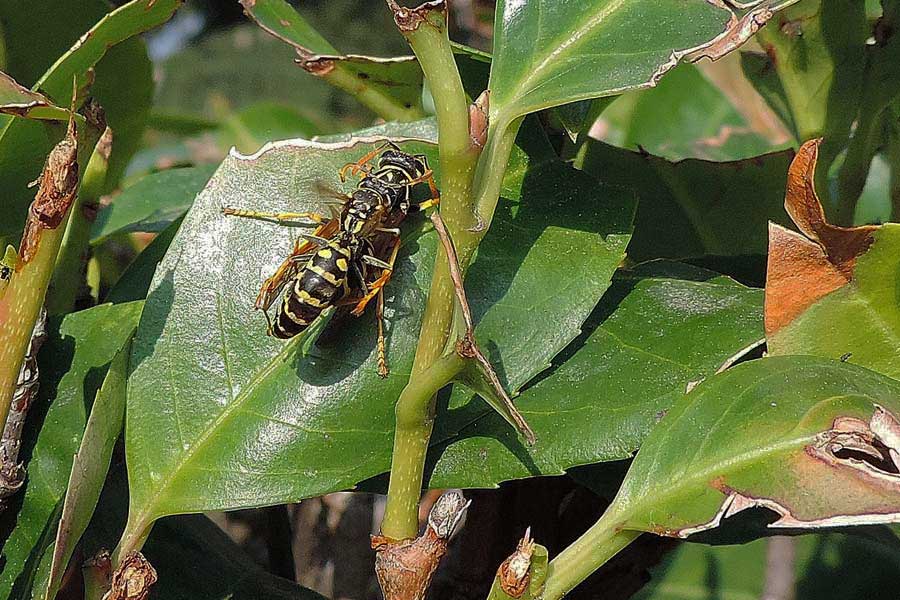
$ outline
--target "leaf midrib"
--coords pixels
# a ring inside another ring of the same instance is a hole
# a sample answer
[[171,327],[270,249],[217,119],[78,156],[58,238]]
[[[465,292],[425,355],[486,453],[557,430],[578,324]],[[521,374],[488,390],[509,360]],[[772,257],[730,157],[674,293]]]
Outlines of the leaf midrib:
[[[611,0],[602,10],[596,13],[566,39],[556,39],[549,47],[553,48],[538,65],[532,67],[524,79],[519,80],[516,91],[506,104],[512,106],[525,95],[523,91],[547,66],[550,62],[557,58],[568,49],[576,45],[593,29],[600,26],[610,15],[614,13],[624,4],[626,0]],[[540,6],[537,12],[540,16]]]
[[306,336],[301,335],[295,337],[270,359],[264,367],[255,373],[249,382],[207,427],[201,433],[196,440],[168,469],[168,474],[163,480],[152,500],[144,504],[135,521],[137,529],[145,530],[151,520],[164,516],[151,509],[163,503],[166,497],[166,492],[186,465],[192,460],[226,421],[241,408],[260,384],[265,381],[274,370],[286,362],[286,358],[293,352],[294,348],[304,340]]

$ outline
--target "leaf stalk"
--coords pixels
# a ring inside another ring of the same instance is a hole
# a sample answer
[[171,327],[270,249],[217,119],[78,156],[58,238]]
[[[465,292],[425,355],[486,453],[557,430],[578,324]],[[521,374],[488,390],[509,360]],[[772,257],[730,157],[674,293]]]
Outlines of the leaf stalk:
[[[435,394],[461,371],[464,361],[453,352],[445,352],[452,328],[455,310],[455,293],[446,252],[439,247],[410,380],[401,395],[396,408],[397,421],[387,504],[381,532],[385,537],[397,540],[415,538],[418,528],[417,507],[422,486],[425,459],[435,416]],[[460,254],[465,247],[464,267],[477,246],[480,236],[470,231],[477,223],[471,200],[471,186],[479,150],[470,139],[468,104],[448,36],[446,3],[429,3],[417,9],[405,9],[388,0],[398,26],[407,39],[418,59],[434,98],[439,134],[439,156],[441,168],[441,214],[453,239],[459,244]]]
[[594,525],[549,563],[542,600],[556,600],[560,599],[638,537],[642,532],[621,529],[621,514],[612,510],[614,503]]

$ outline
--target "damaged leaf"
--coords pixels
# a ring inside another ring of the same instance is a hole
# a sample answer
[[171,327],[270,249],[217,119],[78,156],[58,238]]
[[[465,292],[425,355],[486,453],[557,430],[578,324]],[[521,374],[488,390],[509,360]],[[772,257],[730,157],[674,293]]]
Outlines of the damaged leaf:
[[29,90],[20,85],[7,74],[0,72],[0,114],[6,114],[35,119],[46,119],[64,121],[68,121],[68,110],[55,105],[43,94]]
[[769,352],[773,354],[812,354],[836,359],[841,358],[896,378],[900,378],[900,256],[900,225],[891,223],[883,225],[846,228],[832,225],[826,220],[813,183],[820,140],[812,140],[803,145],[791,165],[784,206],[802,233],[797,233],[774,224],[769,227],[770,244],[767,273],[765,318]]
[[323,78],[333,85],[345,90],[382,117],[391,120],[408,121],[423,117],[421,102],[423,74],[414,56],[383,58],[356,55],[342,55],[304,20],[285,0],[240,0],[245,12],[265,31],[295,48],[298,55],[296,62],[310,74]]
[[769,357],[738,365],[703,382],[679,400],[643,444],[607,514],[618,529],[635,530],[682,538],[720,525],[721,520],[754,506],[770,509],[777,517],[768,527],[802,529],[900,522],[900,420],[900,382],[860,367],[810,356]]

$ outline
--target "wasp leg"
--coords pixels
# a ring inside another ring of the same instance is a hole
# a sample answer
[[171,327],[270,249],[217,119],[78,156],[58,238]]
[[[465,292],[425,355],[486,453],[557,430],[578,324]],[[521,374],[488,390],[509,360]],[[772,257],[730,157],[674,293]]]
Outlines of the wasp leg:
[[384,291],[382,287],[378,293],[376,307],[377,335],[378,369],[378,375],[382,378],[386,378],[389,373],[386,356],[386,347],[384,329]]
[[366,306],[379,292],[388,282],[392,275],[393,267],[397,257],[401,241],[398,236],[394,241],[390,257],[386,264],[389,268],[384,268],[381,274],[369,287],[369,291],[363,297],[359,299],[356,306],[351,312],[354,316],[358,316],[362,314]]
[[269,212],[248,210],[229,207],[222,207],[222,213],[229,216],[233,216],[274,221],[281,223],[289,221],[295,221],[305,219],[320,225],[327,223],[330,219],[320,214],[313,212],[300,212],[296,213],[292,212]]
[[348,170],[352,176],[357,175],[360,171],[364,172],[368,172],[368,164],[377,156],[382,152],[385,147],[390,147],[394,149],[399,150],[398,146],[392,142],[388,141],[380,145],[360,158],[358,161],[345,164],[339,171],[339,177],[342,182],[346,181],[346,174]]

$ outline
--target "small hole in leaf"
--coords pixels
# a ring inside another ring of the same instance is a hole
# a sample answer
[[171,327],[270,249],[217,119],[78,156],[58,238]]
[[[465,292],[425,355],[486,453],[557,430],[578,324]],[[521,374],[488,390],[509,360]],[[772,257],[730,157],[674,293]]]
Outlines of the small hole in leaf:
[[366,73],[361,72],[357,74],[357,75],[359,79],[365,80],[369,79],[370,76]]

